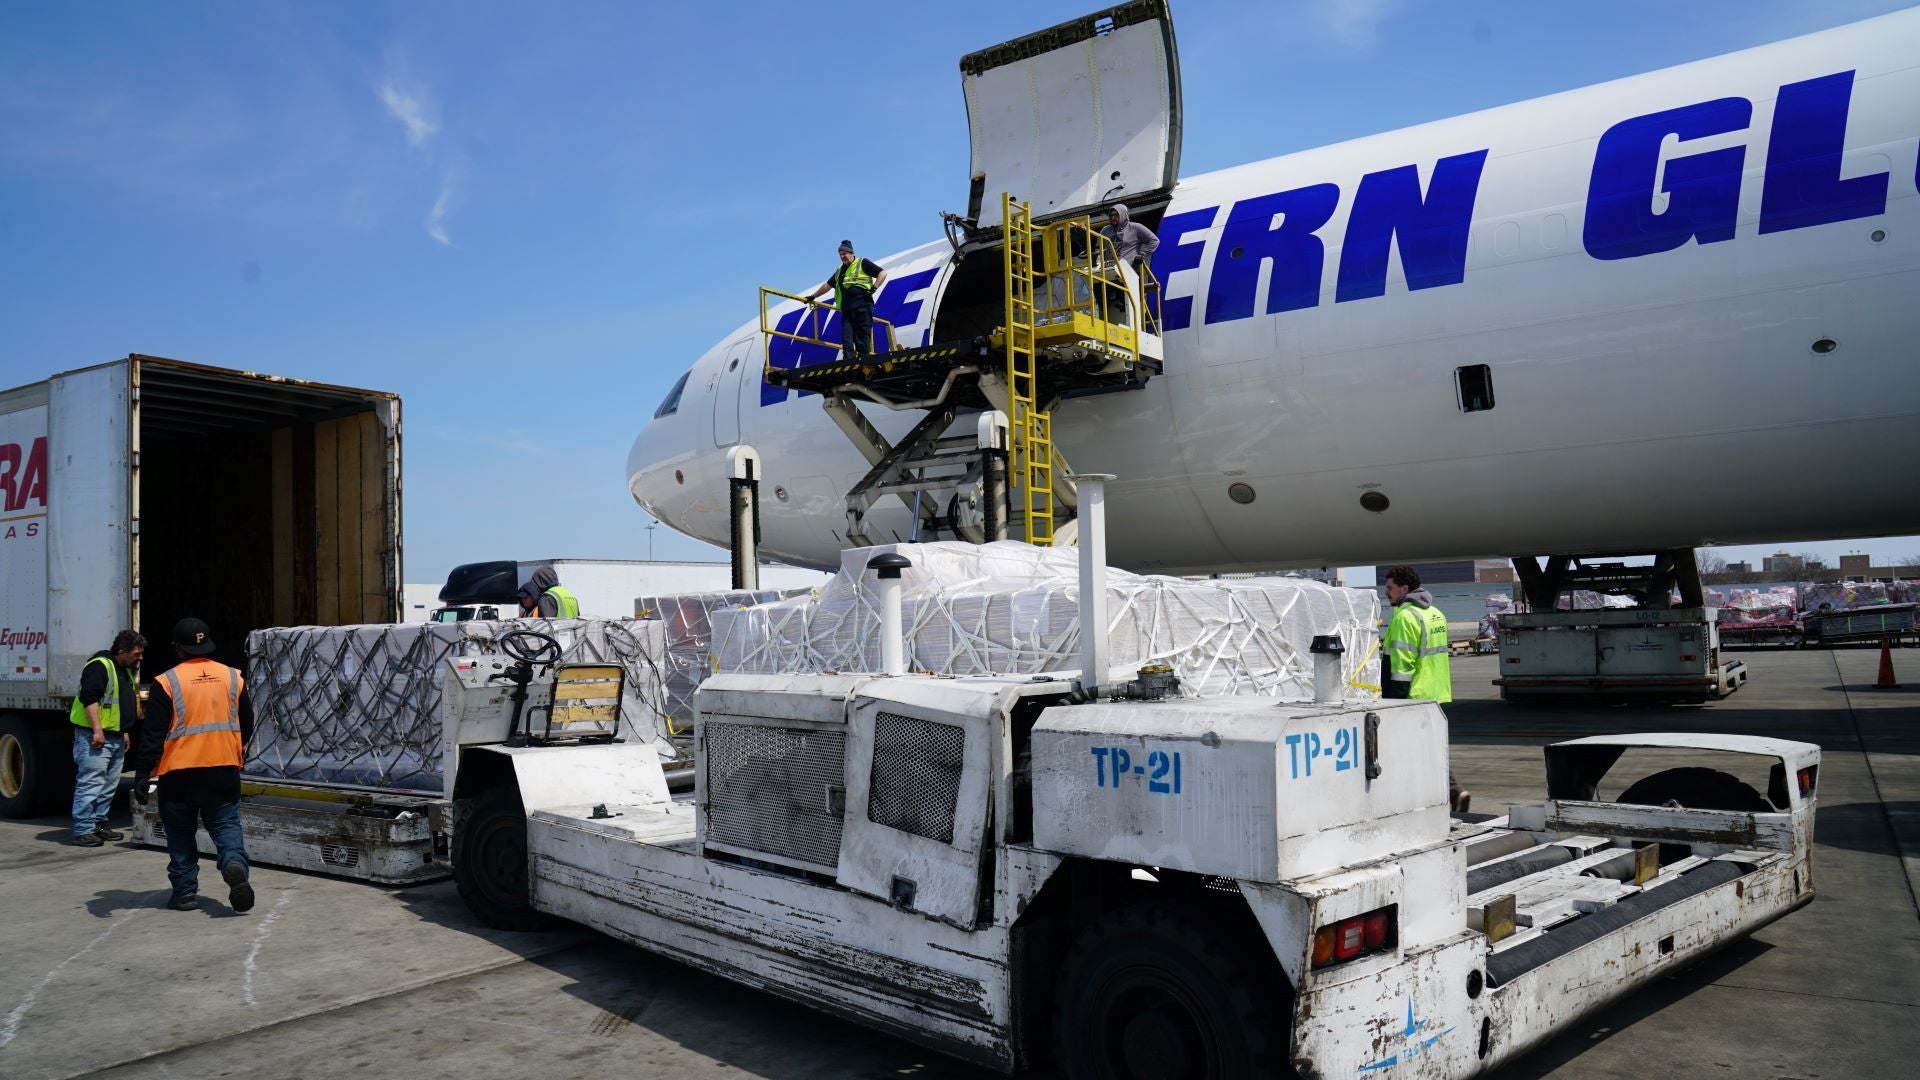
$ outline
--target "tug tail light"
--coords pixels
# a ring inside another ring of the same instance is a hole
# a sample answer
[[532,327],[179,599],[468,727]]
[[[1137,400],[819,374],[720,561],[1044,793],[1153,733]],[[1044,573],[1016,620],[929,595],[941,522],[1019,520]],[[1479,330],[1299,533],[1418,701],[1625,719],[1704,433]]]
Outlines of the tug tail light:
[[1397,905],[1392,905],[1320,927],[1314,935],[1310,966],[1319,969],[1347,962],[1360,957],[1393,948],[1397,943]]

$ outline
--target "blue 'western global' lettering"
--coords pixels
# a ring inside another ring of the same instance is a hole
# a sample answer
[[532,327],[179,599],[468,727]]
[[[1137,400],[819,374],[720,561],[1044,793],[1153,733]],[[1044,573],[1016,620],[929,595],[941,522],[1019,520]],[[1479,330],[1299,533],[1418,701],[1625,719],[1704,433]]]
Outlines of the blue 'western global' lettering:
[[[1746,149],[1745,144],[1668,157],[1659,190],[1668,196],[1666,207],[1654,212],[1655,180],[1661,169],[1661,146],[1670,135],[1682,144],[1748,129],[1753,109],[1749,100],[1732,96],[1621,121],[1601,136],[1593,168],[1583,237],[1587,253],[1599,259],[1625,259],[1672,250],[1692,239],[1704,244],[1734,239]],[[1878,215],[1884,211],[1889,178],[1886,171],[1842,180],[1840,173],[1854,72],[1846,71],[1782,86],[1775,104],[1763,180],[1759,235]]]
[[[1747,143],[1728,139],[1751,128],[1754,105],[1745,97],[1723,97],[1629,118],[1609,127],[1596,142],[1581,236],[1588,256],[1612,262],[1735,239]],[[1316,183],[1166,215],[1151,265],[1163,288],[1161,327],[1167,334],[1193,327],[1198,280],[1205,274],[1204,324],[1252,318],[1258,305],[1268,316],[1318,306],[1327,259],[1323,231],[1340,207],[1341,185]],[[1409,292],[1462,283],[1475,206],[1488,148],[1439,158],[1423,188],[1417,163],[1366,173],[1355,188],[1335,272],[1335,304],[1385,296],[1391,254],[1397,248]],[[1774,107],[1763,175],[1758,233],[1762,235],[1884,214],[1890,173],[1841,176],[1854,70],[1783,85]],[[936,268],[888,281],[876,303],[876,315],[902,328],[917,323]],[[786,368],[832,360],[834,349],[776,337],[769,341],[769,365]],[[808,311],[797,308],[778,319],[779,331],[797,333]],[[762,383],[762,405],[787,400],[789,391]],[[818,330],[818,337],[838,340],[837,313]],[[1257,298],[1263,270],[1268,281],[1264,305]]]

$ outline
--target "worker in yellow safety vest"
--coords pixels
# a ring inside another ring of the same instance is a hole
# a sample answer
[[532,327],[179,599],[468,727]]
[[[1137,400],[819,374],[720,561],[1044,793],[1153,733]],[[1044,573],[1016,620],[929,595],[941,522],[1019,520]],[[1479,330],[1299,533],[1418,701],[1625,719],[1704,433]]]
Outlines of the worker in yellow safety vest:
[[873,302],[886,277],[886,271],[873,261],[856,256],[851,240],[841,240],[838,249],[839,266],[825,283],[816,288],[805,298],[809,304],[829,289],[835,293],[835,305],[841,315],[842,357],[850,362],[873,355]]
[[[1393,611],[1382,646],[1383,697],[1422,699],[1444,704],[1452,700],[1447,621],[1413,567],[1400,565],[1387,570],[1385,591]],[[1449,768],[1449,801],[1454,810],[1466,811],[1471,795],[1459,787]]]
[[123,767],[131,721],[137,712],[136,674],[144,654],[145,638],[131,629],[118,632],[110,648],[94,654],[83,667],[78,692],[69,709],[73,729],[72,755],[75,767],[75,785],[72,803],[72,844],[94,848],[126,838],[106,822]]
[[199,908],[196,830],[202,823],[214,844],[218,869],[229,888],[229,904],[236,913],[251,910],[255,900],[239,814],[240,778],[246,740],[251,736],[253,717],[242,673],[210,658],[216,647],[206,622],[192,617],[180,619],[173,629],[174,648],[180,662],[155,680],[160,693],[154,695],[142,725],[134,797],[145,806],[149,798],[149,777],[158,782],[159,810],[169,854],[168,875],[173,889],[167,907],[185,911]]
[[550,565],[535,569],[528,582],[520,588],[519,599],[521,618],[580,618],[580,606],[576,596],[560,584],[556,571]]

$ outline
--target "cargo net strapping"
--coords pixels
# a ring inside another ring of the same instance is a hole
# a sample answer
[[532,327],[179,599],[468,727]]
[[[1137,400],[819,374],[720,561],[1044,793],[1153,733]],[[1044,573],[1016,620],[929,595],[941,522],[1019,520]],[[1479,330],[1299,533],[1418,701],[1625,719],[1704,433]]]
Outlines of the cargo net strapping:
[[[1050,549],[1009,542],[978,545],[952,542],[886,545],[844,552],[841,571],[813,596],[710,613],[716,670],[734,672],[879,671],[878,604],[867,560],[883,550],[903,554],[914,564],[902,574],[904,649],[911,671],[945,674],[1034,674],[1079,668],[1078,554],[1071,548]],[[1379,599],[1371,590],[1346,589],[1292,577],[1198,580],[1108,571],[1109,656],[1115,670],[1161,661],[1173,666],[1185,696],[1261,695],[1306,700],[1314,693],[1310,644],[1317,634],[1341,637],[1350,697],[1376,690]]]
[[693,730],[693,693],[713,670],[712,614],[776,601],[802,595],[812,595],[811,588],[781,590],[731,591],[638,597],[635,602],[636,618],[660,620],[665,631],[665,658],[663,668],[665,711],[671,736],[686,736]]
[[248,686],[256,723],[243,771],[250,777],[324,782],[362,787],[440,793],[444,785],[441,704],[449,657],[501,655],[496,639],[510,630],[526,629],[551,635],[562,646],[562,663],[618,663],[624,674],[620,714],[623,739],[654,742],[665,757],[675,756],[665,736],[661,671],[663,648],[659,624],[625,620],[583,619],[522,619],[516,620],[264,629],[247,636]]

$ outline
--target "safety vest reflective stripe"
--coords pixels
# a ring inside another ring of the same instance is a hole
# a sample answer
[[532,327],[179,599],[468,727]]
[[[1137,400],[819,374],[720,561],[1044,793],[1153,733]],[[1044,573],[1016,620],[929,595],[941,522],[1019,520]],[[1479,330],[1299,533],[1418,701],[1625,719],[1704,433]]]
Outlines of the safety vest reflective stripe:
[[183,686],[177,667],[161,675],[162,687],[172,702],[173,722],[165,737],[165,748],[153,775],[159,776],[176,769],[242,765],[243,751],[239,718],[238,699],[243,684],[238,670],[208,661],[205,666],[218,667],[226,672],[225,709],[218,707],[218,690],[205,686],[190,695]]
[[1388,648],[1392,650],[1399,651],[1413,652],[1418,651],[1416,644],[1409,641],[1393,641],[1389,643]]
[[862,259],[857,257],[851,262],[845,265],[839,270],[840,287],[844,289],[859,288],[871,292],[874,278],[865,272]]
[[565,618],[579,618],[579,606],[577,598],[569,591],[562,586],[556,585],[545,590],[545,594],[555,597],[557,604],[556,617]]
[[844,308],[846,291],[855,287],[871,293],[875,279],[866,273],[862,265],[863,260],[856,256],[853,261],[840,267],[833,276],[836,306]]
[[[106,666],[107,688],[98,703],[103,731],[118,731],[120,727],[120,670],[115,661],[108,657],[93,657],[87,663],[100,663]],[[70,708],[70,720],[74,725],[91,728],[91,722],[86,713],[86,708],[76,696]]]

